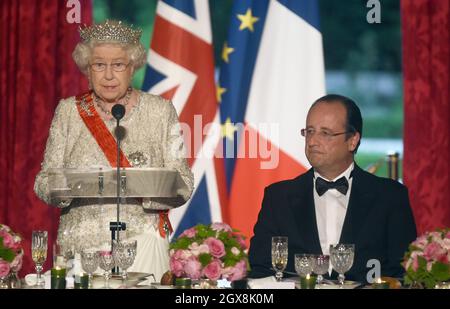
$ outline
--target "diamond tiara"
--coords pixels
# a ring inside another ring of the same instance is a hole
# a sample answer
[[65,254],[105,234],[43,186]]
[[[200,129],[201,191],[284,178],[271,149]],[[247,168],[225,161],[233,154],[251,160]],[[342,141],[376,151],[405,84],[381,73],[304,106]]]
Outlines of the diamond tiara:
[[99,24],[95,24],[91,26],[86,26],[83,28],[79,28],[80,35],[83,43],[87,43],[92,40],[102,42],[108,42],[113,41],[126,44],[138,44],[142,33],[142,29],[134,29],[124,24],[120,21],[115,21],[107,20],[103,23]]

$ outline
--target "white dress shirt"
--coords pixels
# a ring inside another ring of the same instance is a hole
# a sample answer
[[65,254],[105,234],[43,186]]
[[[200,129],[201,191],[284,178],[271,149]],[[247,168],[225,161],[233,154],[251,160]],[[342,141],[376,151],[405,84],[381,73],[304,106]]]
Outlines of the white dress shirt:
[[[318,173],[314,172],[313,184],[314,190],[314,201],[319,238],[323,254],[329,255],[329,246],[332,244],[338,244],[345,218],[351,191],[353,178],[349,178],[354,167],[354,163],[352,163],[345,171],[334,179],[328,179],[322,176]],[[335,181],[343,176],[345,176],[348,181],[349,185],[346,196],[335,189],[329,189],[321,196],[318,195],[315,186],[315,181],[318,176],[328,181]]]

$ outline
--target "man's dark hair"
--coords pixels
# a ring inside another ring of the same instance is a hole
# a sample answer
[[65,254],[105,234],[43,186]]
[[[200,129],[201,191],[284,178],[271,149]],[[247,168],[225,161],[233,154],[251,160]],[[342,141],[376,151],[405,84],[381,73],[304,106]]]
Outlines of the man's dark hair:
[[357,131],[360,135],[360,139],[353,153],[356,153],[359,147],[362,136],[363,123],[362,120],[361,112],[359,108],[353,100],[347,97],[341,95],[335,94],[328,94],[318,99],[312,104],[311,108],[318,103],[322,102],[329,103],[338,103],[342,104],[345,108],[347,113],[346,122],[346,132],[347,130],[346,139],[347,139],[354,135]]

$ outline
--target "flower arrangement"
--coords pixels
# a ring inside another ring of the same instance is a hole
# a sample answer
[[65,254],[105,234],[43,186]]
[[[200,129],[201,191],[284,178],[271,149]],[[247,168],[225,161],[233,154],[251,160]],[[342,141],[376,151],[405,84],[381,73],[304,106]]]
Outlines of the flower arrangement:
[[228,225],[224,223],[213,223],[209,225],[200,224],[186,230],[170,246],[170,271],[177,277],[187,277],[193,279],[207,278],[212,280],[225,279],[229,281],[235,281],[246,277],[248,266],[248,257],[244,238],[240,235]]
[[0,224],[0,278],[4,278],[12,272],[17,272],[21,269],[24,251],[21,242],[22,240],[20,236],[12,231],[7,225]]
[[418,238],[410,244],[408,250],[405,255],[403,266],[405,268],[406,272],[404,279],[404,284],[409,285],[415,283],[423,284],[428,288],[433,288],[437,283],[449,280],[450,278],[450,228],[443,229],[439,229],[435,231],[426,233]]

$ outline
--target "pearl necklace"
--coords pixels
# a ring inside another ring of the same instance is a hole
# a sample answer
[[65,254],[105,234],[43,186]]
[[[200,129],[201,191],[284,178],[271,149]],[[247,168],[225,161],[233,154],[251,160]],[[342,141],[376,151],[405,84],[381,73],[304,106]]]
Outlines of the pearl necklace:
[[[94,100],[97,106],[99,107],[102,112],[109,116],[110,114],[111,116],[111,111],[108,110],[103,107],[103,103],[102,105],[99,98],[94,92]],[[127,90],[127,91],[124,102],[122,103],[125,107],[126,106],[129,104],[129,100],[131,96],[132,90],[132,89],[130,86]]]

